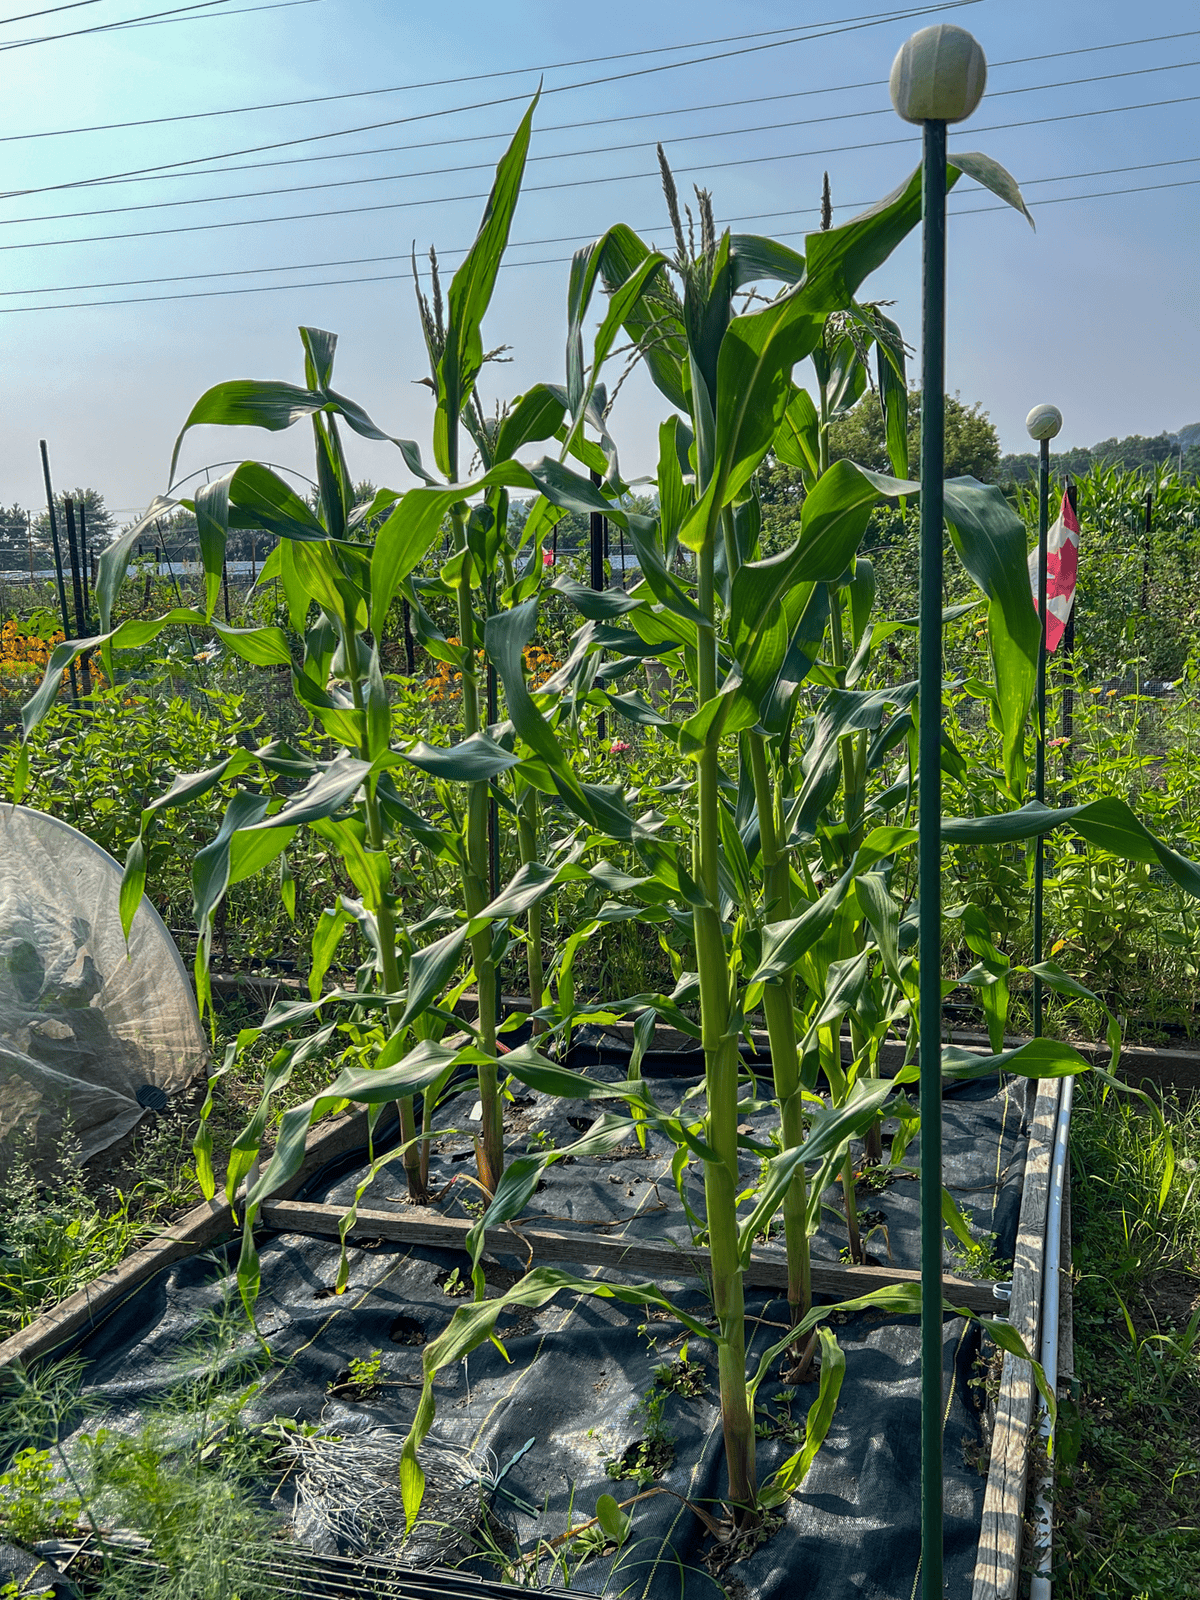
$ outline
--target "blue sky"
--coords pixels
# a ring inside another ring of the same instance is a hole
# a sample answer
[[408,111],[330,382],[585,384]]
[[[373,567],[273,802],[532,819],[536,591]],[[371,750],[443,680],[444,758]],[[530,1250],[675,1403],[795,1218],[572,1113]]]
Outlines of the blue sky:
[[[302,379],[298,324],[328,327],[340,335],[336,382],[390,432],[428,442],[431,409],[406,257],[435,243],[451,265],[474,234],[493,164],[545,68],[525,190],[485,332],[489,345],[512,345],[512,364],[485,369],[486,398],[562,378],[569,253],[617,220],[667,242],[653,143],[661,138],[682,181],[712,188],[718,221],[802,243],[828,168],[839,221],[887,192],[916,164],[919,137],[891,113],[885,80],[897,46],[927,20],[953,19],[976,33],[991,63],[987,98],[950,146],[989,152],[1023,183],[1038,232],[963,179],[952,200],[947,387],[990,411],[1006,449],[1025,448],[1024,416],[1033,403],[1052,399],[1064,413],[1063,445],[1172,428],[1200,419],[1199,222],[1200,16],[1192,0],[987,0],[926,16],[853,24],[883,12],[884,0],[822,0],[781,5],[613,0],[601,10],[524,0],[418,7],[395,0],[221,0],[187,19],[27,44],[17,42],[176,9],[181,0],[96,0],[27,21],[9,20],[63,0],[0,0],[3,59],[0,308],[55,306],[1,317],[0,500],[39,503],[38,438],[48,438],[58,485],[91,483],[128,516],[164,488],[173,440],[191,404],[209,384],[231,377]],[[188,438],[180,471],[250,455],[304,468],[310,459],[307,430],[278,435],[201,428]],[[612,421],[627,473],[649,469],[666,403],[636,374],[619,396]],[[890,301],[910,343],[919,339],[919,259],[914,235],[863,290]],[[357,97],[100,132],[29,138],[53,130],[350,94]],[[355,473],[401,488],[411,481],[391,447],[352,442]],[[814,35],[799,44],[756,38],[702,48],[698,42],[795,26]],[[78,181],[181,162],[180,174],[80,187]],[[253,285],[270,291],[161,299]]]

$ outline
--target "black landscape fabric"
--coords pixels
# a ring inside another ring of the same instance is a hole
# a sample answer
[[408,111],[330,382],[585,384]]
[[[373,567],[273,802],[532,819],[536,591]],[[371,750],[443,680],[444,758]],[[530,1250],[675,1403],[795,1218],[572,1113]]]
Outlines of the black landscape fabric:
[[[494,1540],[527,1551],[593,1515],[602,1492],[624,1501],[640,1486],[607,1473],[647,1431],[638,1403],[655,1382],[655,1368],[686,1356],[703,1367],[701,1394],[666,1393],[661,1418],[672,1458],[655,1481],[666,1489],[630,1507],[634,1528],[623,1549],[579,1562],[579,1552],[560,1545],[577,1591],[670,1600],[729,1594],[741,1600],[911,1600],[919,1566],[919,1370],[917,1321],[874,1313],[834,1316],[833,1327],[846,1356],[846,1376],[829,1435],[801,1489],[782,1507],[779,1526],[759,1548],[723,1568],[702,1520],[686,1501],[716,1515],[724,1482],[715,1352],[666,1316],[592,1295],[562,1294],[539,1312],[515,1307],[497,1323],[502,1350],[487,1342],[436,1380],[437,1416],[430,1442],[480,1470]],[[337,1241],[278,1234],[262,1238],[259,1325],[273,1358],[247,1410],[252,1421],[280,1415],[318,1424],[350,1451],[365,1439],[394,1462],[420,1394],[421,1346],[441,1332],[460,1303],[454,1271],[470,1281],[462,1254],[353,1238],[348,1291],[336,1296]],[[208,1331],[230,1302],[237,1245],[180,1263],[144,1287],[83,1344],[89,1397],[106,1420],[128,1428],[211,1354]],[[646,1144],[551,1166],[525,1217],[616,1238],[688,1241],[687,1225],[670,1176],[671,1147],[651,1133]],[[1024,1166],[1026,1085],[991,1079],[953,1089],[944,1100],[945,1183],[979,1229],[995,1233],[999,1258],[1013,1253]],[[954,1600],[970,1595],[984,1488],[977,1330],[962,1318],[946,1317],[944,1342],[946,1596]],[[358,1521],[322,1507],[320,1484],[306,1481],[302,1459],[275,1499],[296,1517],[296,1535],[320,1551],[395,1551],[400,1537],[394,1473],[386,1467],[376,1517],[364,1489]],[[872,1258],[910,1268],[918,1265],[918,1185],[903,1175],[880,1192],[860,1195]],[[557,1101],[524,1090],[506,1112],[511,1151],[567,1145],[604,1107],[601,1103]],[[785,1389],[775,1377],[758,1391],[760,1482],[798,1447],[816,1383]],[[432,1187],[452,1184],[437,1209],[454,1216],[473,1198],[469,1137],[447,1133],[430,1164]],[[781,1294],[747,1290],[749,1367],[786,1330],[787,1304]],[[470,1551],[469,1514],[459,1509],[407,1551],[458,1562]],[[403,1170],[398,1159],[381,1170],[361,1203],[382,1208],[405,1204]],[[362,1179],[358,1171],[333,1170],[310,1184],[304,1198],[346,1204]],[[832,1190],[814,1256],[836,1260],[846,1237]],[[378,1388],[363,1397],[345,1386],[349,1362],[382,1352]],[[660,1285],[695,1316],[709,1315],[702,1284],[683,1269],[678,1283]],[[501,1293],[520,1277],[522,1261],[487,1258],[488,1295]],[[589,1074],[616,1079],[625,1075],[619,1052],[593,1051]],[[653,1087],[661,1105],[674,1104],[695,1084],[661,1077]],[[443,1127],[470,1127],[470,1090],[440,1118]],[[429,1465],[431,1515],[452,1502],[440,1497],[438,1452]],[[560,1585],[564,1575],[547,1557],[537,1575],[545,1585]],[[256,1347],[245,1330],[227,1361]],[[475,1554],[468,1569],[494,1576],[497,1569]],[[920,1145],[914,1140],[902,1165],[916,1169]],[[752,1182],[758,1161],[747,1152],[744,1179]]]

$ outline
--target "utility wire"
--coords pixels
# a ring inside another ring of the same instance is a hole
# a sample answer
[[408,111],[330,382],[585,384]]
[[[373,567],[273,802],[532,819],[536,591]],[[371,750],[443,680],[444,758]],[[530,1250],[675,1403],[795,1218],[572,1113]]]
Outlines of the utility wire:
[[[182,21],[205,20],[194,13],[207,12],[212,7],[229,4],[229,0],[193,0],[192,4],[157,13],[153,13],[53,35],[41,36],[0,44],[0,52],[8,51],[93,34]],[[218,13],[221,17],[234,16],[248,12],[284,8],[296,5],[318,3],[318,0],[275,0],[269,4],[243,7]]]
[[[146,297],[128,297],[96,301],[57,303],[18,307],[0,307],[0,316],[26,313],[135,304],[151,304],[236,295],[303,290],[321,287],[351,287],[356,285],[400,281],[410,278],[411,273],[393,273],[290,284],[256,285]],[[1048,206],[1098,198],[1151,192],[1200,185],[1200,178],[1195,178],[1049,198],[1038,204]],[[501,264],[504,269],[567,263],[573,258],[562,256],[516,262],[507,260]],[[1008,206],[1002,204],[951,208],[950,215],[968,215],[1007,210]],[[776,235],[782,239],[801,236],[810,230],[792,230]],[[817,208],[808,208],[808,214],[817,215]],[[838,205],[837,210],[852,208]],[[791,211],[788,215],[804,214]],[[1061,180],[1047,179],[1033,182]]]
[[[345,100],[517,76],[684,50],[704,48],[717,44],[740,42],[796,32],[797,28],[822,28],[833,24],[822,22],[709,39],[557,62],[539,64],[428,81],[251,105],[175,114],[112,123],[0,135],[0,143],[101,132],[320,104]],[[1154,42],[1187,36],[1172,34],[1149,40],[1128,41],[1132,44]],[[925,6],[921,11],[958,8],[954,0],[948,0],[947,6]],[[900,13],[886,12],[872,15],[883,20],[899,20]],[[859,17],[832,20],[842,22],[869,20]],[[975,3],[979,0],[957,0],[958,4]],[[1091,47],[1095,49],[1117,48],[1121,45]],[[448,108],[447,115],[459,108]]]
[[[487,133],[441,137],[391,146],[375,146],[353,151],[330,152],[179,173],[153,173],[137,179],[111,179],[105,186],[186,179],[325,162],[368,158],[380,155],[474,143],[503,141],[511,137],[511,127]],[[750,102],[744,97],[720,102],[627,113],[601,118],[588,118],[556,124],[538,124],[534,131],[540,137],[550,133],[608,126],[672,116],[693,115],[709,111],[739,108],[749,104],[759,105],[832,93],[884,87],[882,81],[873,79],[850,84],[814,88],[757,96]],[[1138,71],[1159,71],[1193,63],[1172,63],[1168,66],[1073,80],[1054,87],[1102,81],[1110,77],[1138,75]],[[989,98],[1033,91],[1029,88],[989,91]],[[989,73],[1011,63],[1000,62],[989,65]],[[1022,58],[1030,61],[1077,53],[1059,52],[1044,58]],[[693,136],[674,135],[674,143]],[[1200,36],[1200,30],[1194,30],[1193,36]]]
[[[398,118],[217,153],[204,157],[195,157],[41,187],[6,192],[0,199],[98,184],[215,161],[318,142],[459,113],[529,100],[528,91],[483,101],[418,113]],[[542,97],[625,81],[715,61],[726,61],[736,57],[858,31],[887,21],[906,20],[921,15],[980,3],[980,0],[943,0],[942,4],[880,14],[867,21],[853,21],[815,33],[798,33],[790,38],[745,46],[740,49],[655,65],[539,90]]]
[[[85,292],[114,287],[139,287],[182,282],[197,282],[215,279],[388,263],[411,260],[409,251],[367,257],[334,259],[321,261],[159,276],[129,280],[107,280],[55,286],[37,286],[0,291],[0,298],[51,293]],[[1025,189],[1044,184],[1151,170],[1200,162],[1198,156],[1022,180],[1021,187]],[[508,249],[514,250],[586,241],[586,235],[573,234],[512,241]],[[786,210],[725,218],[726,225],[770,220],[808,214],[810,208],[790,208]],[[444,251],[439,260],[444,266],[466,255],[466,246]],[[638,233],[652,233],[658,223],[639,225]],[[836,209],[855,209],[857,203],[842,203]],[[93,304],[125,303],[100,301]]]
[[[269,189],[131,203],[68,213],[39,214],[20,218],[0,219],[0,227],[158,210],[338,189],[487,170],[494,164],[490,160],[466,164],[346,178],[339,176],[320,181]],[[674,146],[690,142],[699,142],[893,114],[891,106],[671,136],[665,141]],[[1121,77],[1200,66],[1200,59],[1093,78],[1062,81],[997,92],[1006,95],[1048,91]],[[643,138],[621,144],[529,155],[528,164],[560,161],[646,149],[648,140]]]
[[6,26],[15,23],[35,19],[40,17],[99,3],[101,0],[70,0],[70,3],[55,6],[41,10],[12,17],[0,19],[0,26]]
[[[487,191],[467,194],[461,193],[275,216],[230,219],[114,234],[0,244],[0,252],[157,237],[299,221],[321,221],[329,218],[488,199]],[[908,135],[892,139],[696,164],[675,169],[678,176],[861,150],[911,144],[918,135]],[[973,128],[973,134],[1050,124],[1200,101],[1200,94],[1149,102],[1070,113],[1063,113]],[[646,180],[657,177],[657,173],[646,171],[572,179],[525,186],[524,193],[545,192]]]

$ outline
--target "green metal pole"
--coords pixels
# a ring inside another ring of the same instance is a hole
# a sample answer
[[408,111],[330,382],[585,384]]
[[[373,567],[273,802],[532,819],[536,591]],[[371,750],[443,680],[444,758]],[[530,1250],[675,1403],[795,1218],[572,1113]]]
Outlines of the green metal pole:
[[[1037,713],[1035,759],[1035,797],[1039,804],[1045,804],[1046,695],[1047,652],[1046,648],[1047,550],[1049,495],[1049,436],[1040,440],[1039,475],[1038,570],[1038,614],[1041,627],[1038,656],[1036,689]],[[1036,838],[1035,857],[1033,927],[1034,961],[1039,965],[1043,959],[1044,859],[1044,837],[1040,834]],[[1041,979],[1035,975],[1033,982],[1033,1030],[1035,1036],[1041,1036],[1043,1023],[1043,996]]]
[[942,1421],[943,1322],[942,1298],[941,901],[941,780],[945,272],[946,240],[946,122],[927,120],[923,125],[923,295],[921,434],[919,710],[919,956],[921,1283],[921,1478],[922,1590],[924,1600],[943,1600],[943,1476]]

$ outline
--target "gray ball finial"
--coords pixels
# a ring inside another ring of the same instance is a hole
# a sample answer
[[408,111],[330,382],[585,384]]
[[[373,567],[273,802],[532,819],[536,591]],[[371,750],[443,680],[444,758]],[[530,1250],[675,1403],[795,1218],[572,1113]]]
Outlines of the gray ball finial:
[[987,74],[986,58],[981,46],[968,31],[950,24],[939,24],[918,31],[900,48],[891,70],[889,85],[893,107],[904,120],[914,123],[929,121],[958,122],[972,115],[985,91]]
[[1062,414],[1054,405],[1046,403],[1034,407],[1029,413],[1026,419],[1027,431],[1034,440],[1052,439],[1061,431],[1063,421]]

